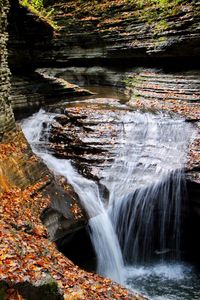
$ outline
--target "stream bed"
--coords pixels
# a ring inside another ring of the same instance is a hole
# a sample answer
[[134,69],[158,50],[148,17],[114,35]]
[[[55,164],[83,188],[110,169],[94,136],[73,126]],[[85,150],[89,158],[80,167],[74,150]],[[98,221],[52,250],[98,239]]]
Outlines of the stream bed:
[[104,276],[109,277],[127,287],[143,294],[154,300],[191,300],[200,299],[200,272],[194,267],[181,261],[182,244],[181,239],[181,208],[185,199],[186,187],[184,175],[184,170],[187,159],[187,149],[194,133],[192,126],[179,117],[172,117],[163,113],[156,113],[134,111],[126,104],[121,95],[111,93],[106,97],[108,90],[104,89],[104,93],[79,100],[58,104],[40,111],[22,122],[22,127],[25,135],[31,145],[34,152],[41,157],[46,164],[55,174],[64,176],[73,187],[89,216],[90,237],[96,252],[97,262],[97,272]]

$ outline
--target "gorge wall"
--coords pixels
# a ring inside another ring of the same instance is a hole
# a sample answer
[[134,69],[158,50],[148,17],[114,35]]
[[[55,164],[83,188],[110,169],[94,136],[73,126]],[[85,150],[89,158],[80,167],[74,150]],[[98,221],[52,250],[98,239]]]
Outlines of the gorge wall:
[[9,100],[10,82],[10,72],[8,67],[7,56],[7,48],[6,46],[8,38],[8,34],[6,30],[7,24],[7,15],[9,8],[9,4],[7,0],[3,0],[0,4],[0,59],[0,140],[2,137],[3,133],[13,128],[14,126],[14,117],[12,111],[11,104]]
[[8,45],[8,55],[9,67],[12,73],[11,80],[11,86],[10,101],[16,117],[20,118],[35,111],[42,105],[49,103],[53,103],[60,100],[72,97],[76,95],[84,95],[89,94],[89,92],[74,85],[70,84],[63,79],[59,79],[52,76],[46,76],[35,71],[37,66],[41,66],[38,62],[37,51],[35,52],[36,47],[40,53],[47,51],[54,34],[53,29],[50,25],[38,16],[30,12],[24,7],[20,7],[18,0],[10,0],[10,11],[8,15],[8,30],[9,34]]
[[[190,121],[199,126],[200,75],[199,70],[200,30],[199,26],[200,10],[199,1],[170,1],[166,3],[150,0],[146,2],[122,0],[109,2],[105,0],[100,2],[92,1],[56,1],[50,6],[53,8],[52,19],[57,26],[57,30],[53,29],[50,23],[20,5],[18,0],[10,0],[11,9],[9,15],[9,23],[8,60],[12,75],[12,86],[10,100],[17,118],[32,112],[45,103],[52,103],[79,94],[87,93],[68,83],[68,81],[79,84],[94,84],[115,86],[125,88],[131,97],[131,102],[133,106],[159,107],[180,113]],[[189,176],[195,184],[199,181],[198,141],[191,151],[195,158],[188,168]],[[8,127],[13,123],[8,112]],[[4,58],[1,63],[8,72]],[[9,109],[9,103],[5,106]]]
[[[111,3],[105,0],[100,2],[91,1],[64,1],[60,0],[51,5],[53,9],[53,19],[59,28],[55,35],[47,24],[42,26],[38,20],[35,25],[29,14],[25,18],[26,8],[18,8],[20,19],[15,22],[21,30],[16,39],[16,31],[15,34],[15,40],[12,38],[10,42],[10,60],[14,62],[15,68],[20,65],[16,63],[16,55],[13,61],[13,53],[18,53],[18,63],[25,52],[26,62],[22,65],[36,66],[40,65],[53,66],[78,65],[93,65],[97,64],[120,65],[118,58],[124,60],[120,67],[130,66],[131,60],[137,65],[143,62],[147,64],[151,63],[161,66],[161,61],[174,62],[188,57],[189,61],[184,60],[184,64],[190,66],[193,60],[198,64],[199,52],[199,41],[200,31],[199,26],[200,6],[198,1],[169,1],[165,3],[161,1],[143,1],[116,0]],[[11,25],[11,37],[14,37],[14,29]],[[40,34],[35,30],[38,26],[40,29]]]

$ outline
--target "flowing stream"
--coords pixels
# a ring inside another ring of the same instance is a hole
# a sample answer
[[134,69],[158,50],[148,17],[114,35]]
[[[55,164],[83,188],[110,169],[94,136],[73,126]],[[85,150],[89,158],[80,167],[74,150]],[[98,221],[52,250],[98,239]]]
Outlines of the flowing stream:
[[[128,113],[121,118],[121,129],[118,137],[119,141],[118,146],[115,150],[115,158],[111,168],[106,168],[102,171],[100,183],[109,189],[109,198],[106,204],[100,192],[98,185],[93,181],[83,177],[74,167],[70,160],[65,160],[56,158],[46,150],[45,146],[48,141],[48,129],[54,120],[55,115],[41,110],[21,123],[25,135],[32,147],[33,151],[38,154],[54,173],[65,176],[76,192],[88,213],[91,239],[97,255],[98,268],[97,272],[131,288],[145,293],[154,299],[190,299],[182,295],[178,295],[174,298],[172,294],[177,292],[172,284],[176,285],[176,280],[183,281],[192,274],[190,267],[177,263],[172,263],[173,259],[178,261],[180,257],[180,243],[181,207],[185,192],[184,168],[187,157],[187,148],[193,134],[193,129],[191,125],[186,123],[181,119],[173,119],[166,115],[135,112]],[[157,288],[164,283],[171,287],[172,292],[168,295],[169,289],[164,294]],[[159,261],[153,262],[155,257],[159,257]],[[191,299],[198,299],[194,293]],[[166,259],[170,259],[170,263],[165,263]],[[44,122],[46,127],[44,132]]]

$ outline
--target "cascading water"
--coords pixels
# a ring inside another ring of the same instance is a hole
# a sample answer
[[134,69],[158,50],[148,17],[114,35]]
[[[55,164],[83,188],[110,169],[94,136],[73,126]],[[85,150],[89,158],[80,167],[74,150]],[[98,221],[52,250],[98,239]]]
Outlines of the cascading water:
[[[48,142],[48,135],[51,124],[56,114],[49,114],[40,109],[39,113],[21,123],[25,135],[32,147],[33,151],[39,155],[51,170],[56,174],[64,176],[73,187],[75,191],[79,196],[90,218],[89,223],[91,239],[97,255],[97,269],[98,273],[111,278],[117,282],[122,283],[124,282],[123,271],[123,261],[120,246],[114,229],[100,196],[98,185],[94,182],[83,177],[75,170],[69,160],[64,160],[53,157],[52,155],[46,152],[43,146],[45,142]],[[43,124],[45,124],[45,132],[43,129]],[[42,135],[44,135],[45,139],[42,139]]]
[[97,260],[98,266],[97,270],[101,275],[109,277],[116,281],[116,282],[123,283],[123,261],[117,237],[114,230],[113,226],[101,200],[97,184],[92,181],[85,178],[78,173],[73,167],[70,161],[55,158],[51,155],[43,153],[42,156],[43,161],[47,164],[49,168],[53,170],[54,172],[67,178],[68,183],[72,185],[75,191],[79,196],[90,218],[89,220],[90,234],[97,256]]
[[162,254],[170,252],[176,259],[179,255],[180,241],[180,224],[181,204],[185,190],[185,181],[183,171],[187,156],[187,147],[192,134],[192,128],[182,120],[174,120],[164,115],[155,115],[147,113],[143,114],[137,112],[127,114],[122,120],[121,142],[114,162],[110,170],[104,170],[102,183],[107,186],[110,192],[109,205],[109,211],[117,232],[122,250],[124,259],[128,262],[146,261],[154,252]]
[[[41,111],[23,122],[22,127],[26,137],[34,150],[55,173],[65,176],[78,195],[90,217],[90,234],[97,256],[99,273],[125,285],[125,271],[127,278],[131,276],[137,282],[136,274],[147,276],[151,273],[160,274],[169,272],[169,268],[161,265],[147,269],[140,267],[124,267],[124,262],[129,265],[141,261],[146,261],[155,254],[173,253],[176,259],[179,255],[180,237],[180,221],[182,197],[185,189],[183,170],[186,162],[187,148],[193,132],[192,126],[179,119],[172,119],[168,116],[160,114],[154,115],[149,113],[131,112],[122,115],[121,122],[121,130],[118,138],[119,140],[115,158],[111,168],[103,170],[101,184],[105,185],[109,191],[109,200],[106,208],[99,191],[98,185],[94,182],[83,177],[74,168],[69,160],[57,159],[45,150],[45,146],[48,142],[48,134],[49,126],[54,120],[55,114],[51,114]],[[42,125],[46,124],[46,130]]]

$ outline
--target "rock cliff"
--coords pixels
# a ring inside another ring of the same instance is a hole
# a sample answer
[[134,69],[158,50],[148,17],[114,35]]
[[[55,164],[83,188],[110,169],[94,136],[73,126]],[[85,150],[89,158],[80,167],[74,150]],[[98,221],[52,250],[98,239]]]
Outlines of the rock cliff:
[[9,65],[12,74],[11,79],[11,85],[10,100],[14,113],[17,118],[20,118],[33,112],[43,105],[49,103],[53,103],[57,101],[62,100],[75,96],[89,94],[89,92],[69,83],[62,79],[58,79],[51,76],[46,76],[41,73],[35,72],[36,67],[42,65],[38,64],[38,55],[34,49],[37,48],[40,53],[48,50],[49,44],[53,37],[53,29],[49,24],[32,13],[28,12],[26,8],[19,6],[19,2],[16,0],[11,0],[10,3],[11,7],[8,17],[8,30],[9,34],[8,45],[9,53],[8,57]]
[[[123,59],[123,64],[130,65],[131,58],[137,64],[142,62],[153,61],[154,64],[165,59],[169,60],[174,57],[180,60],[187,56],[191,62],[193,57],[196,63],[200,53],[199,48],[200,30],[199,26],[200,6],[199,1],[195,0],[191,1],[133,1],[129,0],[99,1],[64,1],[60,0],[54,2],[54,20],[58,23],[60,29],[57,35],[54,35],[49,43],[49,47],[43,48],[41,42],[34,44],[33,51],[39,62],[54,65],[73,64],[77,63],[87,64],[92,62],[97,63],[120,64],[119,59]],[[40,51],[40,46],[45,51]]]
[[0,10],[0,141],[4,132],[8,131],[14,127],[14,119],[9,98],[10,83],[9,79],[10,73],[8,66],[7,57],[7,49],[6,45],[8,37],[8,33],[6,32],[7,20],[7,15],[9,8],[9,4],[7,0],[3,1],[5,0],[1,1]]

